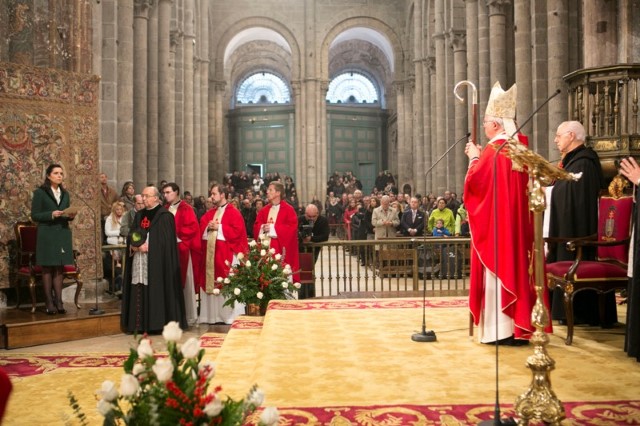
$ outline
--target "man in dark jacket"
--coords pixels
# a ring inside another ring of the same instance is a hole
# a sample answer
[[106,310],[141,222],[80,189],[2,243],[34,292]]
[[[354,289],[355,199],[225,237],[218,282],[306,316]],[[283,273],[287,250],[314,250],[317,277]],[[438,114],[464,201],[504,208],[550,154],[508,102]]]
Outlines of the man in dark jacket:
[[[318,243],[328,241],[330,231],[329,224],[326,218],[320,215],[317,206],[312,203],[305,208],[305,214],[298,217],[298,231],[300,252],[309,253],[313,251],[314,259],[314,266],[319,256],[321,248],[308,246],[307,243]],[[311,285],[303,285],[298,292],[298,298],[302,299],[310,297],[315,297],[315,286]]]

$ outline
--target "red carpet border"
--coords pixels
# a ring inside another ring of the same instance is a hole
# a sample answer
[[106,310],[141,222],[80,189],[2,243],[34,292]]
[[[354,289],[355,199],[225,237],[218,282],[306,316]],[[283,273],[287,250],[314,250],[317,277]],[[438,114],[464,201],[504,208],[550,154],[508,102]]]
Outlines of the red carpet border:
[[127,360],[128,355],[113,355],[83,356],[76,355],[66,356],[29,356],[1,357],[0,364],[10,377],[25,377],[48,373],[59,368],[90,368],[113,367],[122,368],[123,363]]
[[[494,419],[494,405],[397,405],[395,406],[343,407],[294,408],[288,407],[278,407],[281,425],[360,425],[364,426],[393,425],[477,425],[480,421]],[[567,419],[561,423],[565,426],[592,425],[605,426],[640,425],[640,401],[610,401],[612,402],[576,403],[564,403]],[[501,418],[515,417],[512,405],[505,405],[501,410]],[[255,424],[260,414],[256,413],[246,424]],[[532,420],[530,424],[539,424]]]
[[[304,301],[306,303],[293,303],[289,301],[274,300],[269,303],[268,309],[287,310],[314,310],[331,309],[335,310],[356,309],[380,309],[421,308],[423,304],[422,300],[413,298],[415,299],[370,299],[366,300],[356,299],[332,300]],[[425,305],[428,308],[459,308],[468,306],[468,302],[466,298],[436,299],[427,299]]]

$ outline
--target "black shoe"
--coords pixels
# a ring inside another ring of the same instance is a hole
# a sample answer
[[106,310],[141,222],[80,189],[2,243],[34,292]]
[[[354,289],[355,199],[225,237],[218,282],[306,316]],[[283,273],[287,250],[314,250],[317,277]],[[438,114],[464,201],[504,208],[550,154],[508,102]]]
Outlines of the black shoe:
[[67,312],[62,306],[61,308],[57,308],[57,313],[60,314],[66,314]]
[[54,309],[50,310],[47,308],[45,308],[45,313],[48,315],[55,315],[57,312],[58,311]]

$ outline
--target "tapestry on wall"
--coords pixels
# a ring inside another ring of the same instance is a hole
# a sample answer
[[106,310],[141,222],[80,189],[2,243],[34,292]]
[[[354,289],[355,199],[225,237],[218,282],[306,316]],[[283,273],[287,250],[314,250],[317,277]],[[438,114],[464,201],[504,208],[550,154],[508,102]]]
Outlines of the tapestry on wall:
[[10,286],[15,238],[13,227],[16,222],[30,219],[32,191],[44,182],[46,166],[52,163],[62,164],[64,171],[64,185],[70,192],[72,203],[81,209],[72,224],[74,248],[80,250],[79,265],[86,280],[97,276],[96,268],[101,269],[101,262],[96,262],[96,255],[102,255],[99,251],[100,225],[96,216],[99,212],[98,155],[98,100],[99,78],[93,75],[72,73],[54,69],[32,67],[0,62],[0,288],[6,288]]

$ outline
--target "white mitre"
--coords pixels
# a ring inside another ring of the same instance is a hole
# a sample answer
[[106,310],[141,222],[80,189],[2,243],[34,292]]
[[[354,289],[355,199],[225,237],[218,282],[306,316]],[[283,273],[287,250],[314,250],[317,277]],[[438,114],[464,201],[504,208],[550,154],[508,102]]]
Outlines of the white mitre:
[[485,113],[485,116],[497,117],[502,119],[504,124],[504,129],[509,136],[514,135],[516,130],[516,126],[514,121],[516,117],[516,110],[517,88],[515,83],[507,92],[503,90],[499,82],[496,82],[492,88]]

